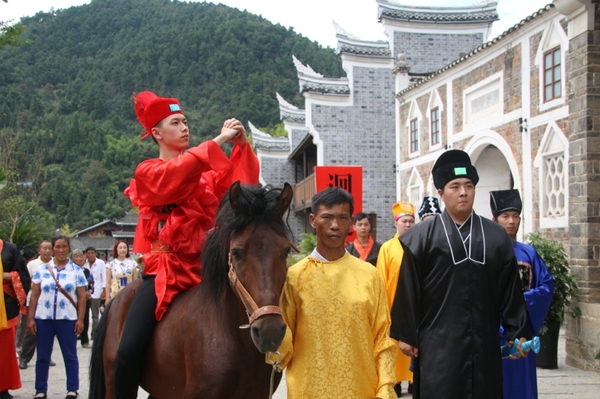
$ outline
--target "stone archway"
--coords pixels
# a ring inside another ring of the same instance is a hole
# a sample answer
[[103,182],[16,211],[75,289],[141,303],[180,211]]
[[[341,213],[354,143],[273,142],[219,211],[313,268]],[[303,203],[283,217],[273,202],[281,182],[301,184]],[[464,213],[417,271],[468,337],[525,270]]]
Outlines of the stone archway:
[[514,185],[514,179],[507,161],[502,152],[495,145],[487,145],[482,149],[474,163],[480,179],[476,189],[476,194],[474,204],[474,209],[477,214],[491,219],[492,215],[490,209],[489,191],[513,189]]

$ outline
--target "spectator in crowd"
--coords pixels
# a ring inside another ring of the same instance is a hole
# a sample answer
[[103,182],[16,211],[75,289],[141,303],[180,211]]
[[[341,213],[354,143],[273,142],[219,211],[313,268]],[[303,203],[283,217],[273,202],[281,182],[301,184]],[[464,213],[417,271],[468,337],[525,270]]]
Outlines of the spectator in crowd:
[[67,393],[66,398],[74,398],[78,397],[79,381],[79,364],[77,354],[77,336],[83,329],[83,318],[85,313],[86,301],[85,288],[87,283],[82,269],[71,261],[68,257],[70,250],[70,240],[64,236],[55,236],[52,241],[52,246],[54,258],[48,263],[39,266],[33,277],[32,293],[28,313],[28,328],[31,333],[36,335],[37,347],[36,375],[35,382],[36,399],[47,397],[50,356],[52,352],[55,338],[58,339],[65,365],[67,380]]
[[72,253],[72,259],[73,263],[82,268],[85,277],[87,282],[86,289],[86,308],[83,321],[84,321],[83,330],[79,335],[79,339],[83,348],[91,349],[88,331],[89,331],[89,321],[91,305],[91,297],[94,287],[94,283],[91,274],[90,270],[84,267],[86,258],[82,250],[80,249],[75,249]]
[[[25,335],[22,347],[19,353],[19,369],[27,369],[29,363],[35,354],[36,346],[36,337],[27,330],[27,314],[25,314]],[[34,273],[40,265],[50,262],[52,259],[52,245],[50,240],[42,240],[38,245],[38,257],[27,263],[27,268],[31,278],[33,278]],[[50,358],[49,366],[54,366],[57,364]],[[27,307],[29,306],[29,302],[31,295],[31,290],[28,295]]]
[[137,263],[130,257],[129,246],[125,241],[118,241],[113,245],[112,254],[113,259],[107,264],[107,275],[105,292],[105,296],[107,303],[118,294],[118,292],[137,278]]
[[105,262],[97,257],[95,248],[90,246],[86,248],[85,252],[86,260],[84,267],[88,269],[94,282],[94,289],[91,295],[91,302],[92,324],[91,339],[93,339],[99,320],[101,303],[104,295],[104,290],[106,286],[106,266]]

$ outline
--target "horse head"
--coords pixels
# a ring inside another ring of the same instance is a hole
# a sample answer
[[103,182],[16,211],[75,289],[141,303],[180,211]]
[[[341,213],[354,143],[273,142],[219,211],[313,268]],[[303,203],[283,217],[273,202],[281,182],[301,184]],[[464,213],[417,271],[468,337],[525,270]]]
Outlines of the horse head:
[[[263,353],[276,351],[285,335],[286,325],[281,315],[279,304],[287,273],[286,259],[292,247],[289,228],[282,218],[288,209],[293,197],[293,190],[287,182],[283,189],[243,186],[235,182],[223,200],[217,217],[215,230],[209,239],[203,252],[205,257],[204,268],[209,267],[206,257],[211,245],[211,241],[220,240],[220,261],[227,264],[230,285],[245,307],[248,318],[252,340],[259,351]],[[203,285],[207,278],[213,278],[217,276],[207,276],[206,269]],[[223,276],[222,268],[219,273],[219,279]]]

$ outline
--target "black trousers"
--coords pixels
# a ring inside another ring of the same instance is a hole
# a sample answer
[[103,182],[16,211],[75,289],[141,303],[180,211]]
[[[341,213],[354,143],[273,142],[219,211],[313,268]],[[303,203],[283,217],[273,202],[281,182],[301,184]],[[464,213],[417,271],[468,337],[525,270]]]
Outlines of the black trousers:
[[83,329],[79,336],[82,345],[90,343],[89,342],[89,338],[88,334],[89,326],[89,320],[91,305],[91,301],[87,299],[86,304],[86,309],[84,317],[84,324]]
[[155,276],[144,275],[142,284],[135,295],[127,315],[121,340],[119,344],[114,371],[114,390],[116,399],[129,399],[136,398],[141,377],[143,356],[157,321],[155,317],[155,310],[157,303],[154,285]]

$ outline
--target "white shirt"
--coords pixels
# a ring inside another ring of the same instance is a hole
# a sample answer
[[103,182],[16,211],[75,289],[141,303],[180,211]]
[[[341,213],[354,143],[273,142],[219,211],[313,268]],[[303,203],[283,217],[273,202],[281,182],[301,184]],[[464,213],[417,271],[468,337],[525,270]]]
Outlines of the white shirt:
[[106,286],[106,265],[104,261],[100,259],[96,258],[95,262],[91,266],[88,260],[86,260],[84,267],[89,269],[94,281],[94,291],[91,297],[93,299],[99,299],[101,296],[103,291]]
[[[31,261],[27,263],[27,267],[31,277],[33,278],[35,272],[39,267],[41,265],[45,263],[41,260],[41,256],[38,257],[38,258]],[[31,290],[28,292],[26,306],[27,304],[28,307],[31,296]]]
[[[58,289],[55,281],[48,270],[45,264],[42,263],[34,273],[32,280],[33,284],[40,284],[40,295],[35,312],[35,318],[45,320],[77,320],[77,310],[73,305]],[[53,271],[54,275],[62,287],[71,297],[77,304],[77,287],[85,287],[87,283],[82,269],[70,261],[59,271],[52,260],[49,264]]]

